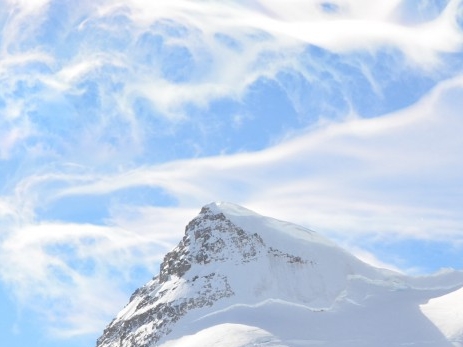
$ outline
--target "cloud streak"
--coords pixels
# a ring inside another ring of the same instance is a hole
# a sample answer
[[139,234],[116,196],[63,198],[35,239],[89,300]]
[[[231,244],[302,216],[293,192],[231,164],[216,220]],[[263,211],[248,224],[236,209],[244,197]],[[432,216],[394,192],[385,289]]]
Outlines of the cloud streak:
[[[336,11],[327,12],[319,1],[293,1],[285,6],[273,1],[243,3],[239,2],[161,1],[151,4],[141,1],[82,2],[73,10],[63,6],[66,22],[55,17],[58,4],[44,1],[34,6],[21,2],[9,2],[11,12],[3,36],[4,48],[0,63],[3,78],[10,82],[4,93],[15,95],[22,88],[17,105],[23,105],[21,112],[13,112],[31,121],[33,142],[44,142],[49,138],[44,128],[50,113],[57,107],[64,108],[63,122],[82,113],[79,105],[86,103],[91,128],[76,129],[75,139],[85,138],[87,143],[93,139],[93,147],[102,147],[102,153],[96,155],[93,162],[108,160],[112,153],[126,149],[127,156],[144,154],[143,144],[150,136],[144,129],[152,127],[152,120],[140,120],[140,101],[147,101],[149,115],[176,123],[189,118],[190,106],[206,109],[212,101],[223,98],[242,101],[250,87],[261,79],[278,79],[281,72],[293,71],[309,80],[318,78],[307,67],[314,66],[303,53],[307,45],[315,45],[337,54],[351,54],[365,49],[373,54],[385,50],[399,50],[413,65],[432,71],[443,68],[441,54],[459,51],[462,43],[462,34],[455,21],[459,1],[450,1],[437,17],[412,27],[400,21],[400,1],[376,8],[364,2],[336,1]],[[111,124],[129,128],[127,135],[121,137],[118,130],[106,137],[101,134],[111,132]],[[62,156],[77,156],[69,148]],[[323,71],[327,66],[314,67]],[[40,103],[47,99],[48,107]],[[37,66],[32,74],[30,66]],[[58,138],[66,144],[67,138]],[[9,148],[4,157],[14,149]],[[346,94],[347,103],[352,102]]]
[[[462,79],[455,79],[442,84],[420,102],[406,110],[374,119],[352,119],[344,122],[320,125],[304,135],[263,151],[174,162],[128,171],[121,175],[97,178],[92,183],[62,189],[57,198],[71,194],[108,194],[116,190],[141,185],[159,186],[177,199],[181,205],[192,207],[221,197],[254,205],[276,205],[272,212],[294,210],[289,219],[307,223],[299,209],[313,211],[327,222],[333,214],[343,213],[365,218],[365,222],[347,219],[342,222],[349,227],[343,232],[374,232],[367,220],[386,218],[398,213],[394,219],[400,221],[400,215],[412,217],[405,225],[391,225],[385,222],[381,231],[399,235],[409,231],[411,236],[438,238],[460,234],[458,211],[452,207],[453,203],[441,201],[453,196],[458,200],[458,179],[463,170],[458,156],[463,144],[457,133],[461,122],[458,112],[460,101],[452,97],[462,91]],[[432,220],[433,214],[438,218],[449,213],[454,217],[453,231],[445,226],[439,228],[431,221],[424,229],[414,227],[416,217]],[[329,210],[323,211],[323,205],[329,206]],[[435,192],[433,196],[425,197],[431,192]],[[301,204],[288,202],[300,200]]]
[[3,268],[0,274],[2,280],[12,286],[22,308],[39,312],[42,316],[51,323],[51,333],[60,338],[92,333],[101,328],[114,312],[114,304],[124,302],[126,298],[127,283],[145,278],[149,272],[153,273],[157,271],[156,264],[161,260],[166,248],[170,248],[173,244],[167,243],[160,238],[153,238],[154,234],[125,230],[121,228],[55,222],[30,225],[11,230],[2,244],[0,258],[4,266],[11,267],[12,271]]

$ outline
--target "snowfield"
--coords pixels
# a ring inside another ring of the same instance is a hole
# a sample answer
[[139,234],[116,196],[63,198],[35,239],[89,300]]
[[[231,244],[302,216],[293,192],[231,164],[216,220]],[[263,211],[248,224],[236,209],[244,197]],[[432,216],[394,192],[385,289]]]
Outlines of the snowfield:
[[268,332],[259,328],[240,324],[234,324],[226,323],[224,324],[220,324],[202,330],[193,335],[187,335],[176,340],[167,342],[161,345],[163,347],[182,347],[186,346],[195,347],[241,347],[262,346],[281,347],[286,346],[279,341]]

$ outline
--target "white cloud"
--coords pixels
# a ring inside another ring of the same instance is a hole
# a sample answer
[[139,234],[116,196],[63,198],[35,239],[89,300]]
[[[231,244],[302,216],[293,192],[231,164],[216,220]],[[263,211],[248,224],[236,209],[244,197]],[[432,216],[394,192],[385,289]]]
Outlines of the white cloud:
[[[460,50],[463,35],[455,23],[458,1],[453,0],[440,15],[429,21],[413,26],[402,23],[395,17],[401,2],[396,0],[380,4],[371,4],[367,1],[334,1],[337,11],[325,12],[319,1],[293,1],[282,3],[274,1],[233,2],[197,1],[132,1],[80,2],[78,6],[66,12],[67,17],[55,29],[47,20],[56,15],[48,1],[29,2],[21,1],[8,1],[7,8],[12,12],[2,37],[3,46],[0,57],[0,75],[6,82],[1,91],[9,95],[8,110],[11,118],[28,118],[30,112],[44,107],[47,112],[55,112],[56,104],[80,115],[89,112],[70,100],[77,95],[84,95],[88,86],[95,84],[100,104],[90,127],[82,127],[76,137],[85,140],[71,146],[63,137],[62,156],[76,161],[85,159],[77,154],[95,148],[86,158],[93,164],[101,161],[108,162],[119,152],[124,160],[144,152],[144,145],[148,140],[147,121],[140,118],[134,105],[139,98],[150,101],[156,117],[163,117],[174,123],[189,118],[188,105],[194,105],[206,109],[211,101],[222,98],[242,99],[251,85],[261,78],[273,79],[282,71],[294,70],[310,82],[312,77],[306,68],[311,62],[301,54],[308,44],[318,45],[332,52],[343,54],[361,51],[373,53],[384,48],[400,50],[410,59],[409,63],[431,71],[446,69],[440,53]],[[186,80],[180,83],[169,78],[162,71],[172,58],[168,49],[184,48],[191,56],[185,71]],[[152,56],[166,54],[165,61],[143,62],[136,47],[143,35],[158,35],[168,53],[151,52]],[[44,115],[40,114],[32,125],[42,144],[51,138],[50,130],[41,128]],[[111,140],[104,139],[103,133],[110,132],[114,123],[126,123],[128,129],[124,134],[112,132]],[[19,97],[12,97],[19,81],[34,89]],[[382,89],[365,69],[366,76],[380,95]],[[42,69],[32,70],[27,67],[41,65]],[[325,66],[312,66],[323,71]],[[297,111],[297,98],[292,98]]]
[[49,3],[49,0],[38,0],[34,1],[20,0],[6,0],[6,2],[26,12],[33,12],[43,8],[43,7]]
[[21,308],[34,309],[51,322],[51,332],[62,337],[96,332],[102,328],[109,317],[115,313],[116,308],[126,301],[127,283],[133,283],[136,268],[141,266],[145,270],[153,273],[157,271],[156,265],[171,245],[157,239],[157,234],[151,230],[147,231],[127,230],[115,226],[111,227],[63,223],[41,223],[22,226],[10,229],[9,234],[1,245],[0,259],[3,265],[0,271],[0,278],[14,288],[14,293],[21,304]]
[[[194,1],[159,1],[154,3],[133,0],[106,4],[83,4],[81,11],[87,11],[89,18],[79,25],[83,28],[90,21],[98,22],[122,14],[131,20],[131,36],[132,44],[144,33],[161,34],[167,45],[176,45],[187,48],[195,61],[195,69],[202,71],[201,77],[188,83],[176,83],[165,79],[160,75],[156,64],[147,69],[132,65],[132,77],[123,83],[127,85],[124,97],[129,101],[136,95],[147,97],[164,114],[175,119],[174,115],[182,113],[182,107],[189,102],[205,106],[209,101],[223,96],[240,97],[249,85],[262,76],[273,77],[279,71],[288,67],[296,67],[297,56],[296,52],[307,44],[314,44],[336,52],[347,52],[361,49],[372,51],[386,46],[400,49],[415,63],[427,69],[439,66],[439,52],[454,52],[461,47],[462,34],[454,24],[457,2],[453,1],[436,20],[412,27],[396,22],[392,15],[399,2],[395,1],[373,6],[364,2],[343,1],[337,3],[341,10],[336,14],[324,13],[318,1],[293,1],[284,4],[274,1],[242,3],[232,2],[225,3]],[[71,61],[58,72],[54,80],[71,82],[95,65],[87,55],[104,52],[105,48],[97,41],[93,53],[82,47],[78,54],[84,54],[87,60],[79,62]],[[183,37],[173,37],[150,29],[153,23],[168,18],[181,24],[189,32]],[[232,38],[241,49],[237,51],[228,48],[213,38],[219,33]],[[260,66],[259,57],[266,52],[275,52],[274,60]],[[125,65],[133,64],[130,58],[131,45],[127,53],[122,51],[116,59],[124,61]],[[111,32],[111,26],[102,28]],[[98,11],[91,11],[95,6]],[[105,53],[113,54],[113,50]]]
[[23,139],[27,137],[29,132],[28,129],[21,129],[16,127],[5,131],[0,131],[0,160],[4,160],[9,158],[12,150],[18,142],[19,143]]
[[350,248],[349,251],[356,256],[356,257],[365,262],[376,267],[391,270],[397,272],[402,273],[402,270],[391,264],[386,263],[378,259],[375,255],[370,252],[360,249],[353,247],[355,248]]
[[89,178],[86,184],[74,184],[56,193],[56,199],[69,195],[107,194],[123,188],[147,185],[161,188],[173,196],[182,207],[193,208],[214,200],[228,200],[244,203],[268,214],[305,224],[311,224],[312,228],[333,232],[355,234],[374,233],[435,239],[458,238],[461,233],[461,217],[457,207],[461,202],[458,182],[463,172],[460,157],[463,144],[459,131],[462,120],[458,113],[461,108],[461,101],[455,97],[463,88],[462,80],[457,78],[443,83],[416,105],[396,113],[373,119],[352,119],[339,123],[324,124],[303,135],[262,151],[172,162],[150,167],[145,167],[114,175]]

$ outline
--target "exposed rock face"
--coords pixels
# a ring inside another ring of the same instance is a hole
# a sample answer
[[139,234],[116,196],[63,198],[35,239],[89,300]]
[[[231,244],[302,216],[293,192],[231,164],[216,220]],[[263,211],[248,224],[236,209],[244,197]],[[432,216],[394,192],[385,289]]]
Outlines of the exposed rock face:
[[[264,244],[262,238],[256,233],[250,235],[227,219],[223,213],[214,213],[209,207],[205,206],[201,210],[200,214],[187,225],[185,235],[177,247],[166,255],[161,266],[159,279],[161,283],[167,281],[172,274],[180,278],[190,269],[192,264],[207,264],[214,261],[219,262],[230,260],[230,255],[233,254],[233,258],[246,262],[251,260],[256,257],[262,251]],[[194,240],[193,245],[190,244],[192,239]]]
[[[246,232],[228,220],[224,214],[213,211],[207,206],[201,210],[200,214],[187,225],[185,235],[176,248],[166,255],[160,267],[160,274],[144,286],[135,291],[125,309],[111,322],[97,342],[97,347],[146,347],[151,346],[164,336],[170,333],[174,324],[190,310],[213,305],[216,301],[233,296],[234,292],[229,283],[227,277],[214,271],[207,273],[190,273],[193,265],[200,267],[212,263],[232,261],[244,263],[256,260],[259,256],[268,252],[261,237],[256,233]],[[291,261],[302,261],[299,259],[287,258]],[[270,250],[279,256],[278,251]]]

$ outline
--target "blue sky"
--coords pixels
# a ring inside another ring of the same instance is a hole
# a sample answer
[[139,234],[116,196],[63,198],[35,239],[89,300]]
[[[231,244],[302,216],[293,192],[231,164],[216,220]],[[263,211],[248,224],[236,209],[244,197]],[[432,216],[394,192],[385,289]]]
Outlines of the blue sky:
[[463,136],[463,4],[456,0],[397,0],[374,2],[367,0],[254,0],[250,1],[146,0],[104,1],[0,0],[0,334],[6,347],[91,346],[120,308],[126,303],[132,291],[156,274],[163,255],[178,242],[188,221],[210,201],[232,201],[260,213],[304,225],[332,239],[367,262],[412,274],[428,274],[443,268],[463,269],[463,183]]

